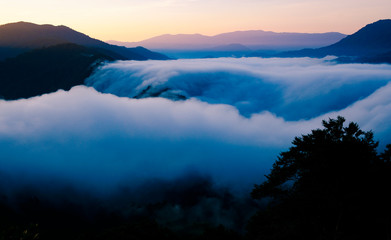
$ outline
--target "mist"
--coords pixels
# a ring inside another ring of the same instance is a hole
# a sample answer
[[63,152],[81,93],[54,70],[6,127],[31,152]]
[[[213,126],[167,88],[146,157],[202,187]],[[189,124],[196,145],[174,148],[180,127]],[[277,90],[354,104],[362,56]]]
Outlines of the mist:
[[[121,184],[137,185],[150,179],[174,179],[186,172],[195,172],[210,176],[214,183],[227,186],[238,191],[248,192],[254,183],[261,182],[279,153],[288,148],[293,138],[321,126],[321,120],[341,115],[352,121],[358,122],[364,130],[373,130],[381,142],[389,142],[389,120],[391,67],[387,65],[352,64],[335,64],[328,59],[264,59],[251,58],[247,59],[219,59],[139,62],[131,61],[113,63],[102,66],[85,82],[94,87],[78,86],[70,90],[14,101],[0,101],[0,127],[1,171],[14,176],[19,176],[29,182],[39,182],[43,178],[53,178],[92,191],[107,194]],[[170,89],[156,97],[147,94],[161,88]],[[128,98],[140,94],[147,86],[151,86],[141,99]],[[171,99],[176,92],[185,95],[186,99]]]
[[[104,206],[111,209],[126,205],[126,212],[138,213],[148,210],[138,205],[129,208],[129,203],[143,203],[165,201],[173,203],[154,211],[154,217],[160,221],[182,222],[186,219],[202,219],[232,227],[237,224],[228,219],[244,219],[239,209],[247,209],[244,214],[250,217],[254,209],[247,199],[253,186],[262,182],[280,152],[288,149],[294,137],[309,133],[313,129],[320,128],[322,119],[334,118],[339,115],[358,123],[364,131],[373,130],[381,148],[391,141],[391,128],[389,124],[391,117],[391,65],[348,64],[338,65],[327,59],[251,59],[219,59],[135,62],[131,61],[110,63],[99,68],[86,82],[87,86],[77,86],[68,91],[60,90],[54,93],[13,101],[0,100],[0,195],[5,196],[11,202],[21,196],[36,196],[40,199],[45,199],[48,206],[57,206],[69,201],[81,206],[83,214],[96,212]],[[226,193],[238,198],[234,202],[227,205]],[[189,202],[195,188],[197,203]]]
[[176,100],[195,98],[211,104],[221,103],[233,106],[244,116],[248,117],[252,114],[267,111],[289,121],[296,121],[302,119],[310,119],[332,111],[342,110],[355,102],[368,96],[386,84],[390,81],[391,69],[390,65],[348,64],[337,64],[333,62],[333,57],[322,59],[300,58],[277,59],[245,58],[236,59],[231,58],[136,62],[128,61],[112,63],[102,67],[86,80],[86,84],[93,87],[101,92],[134,98],[161,97]]
[[[172,179],[186,171],[198,171],[216,177],[217,182],[230,182],[235,185],[241,185],[237,179],[250,185],[262,179],[266,169],[271,165],[270,159],[277,154],[280,146],[288,143],[297,132],[296,128],[303,130],[308,129],[300,126],[300,123],[285,123],[268,112],[248,119],[240,115],[234,107],[220,104],[212,105],[194,99],[181,102],[176,102],[161,98],[136,99],[120,98],[110,94],[101,94],[90,88],[80,86],[72,89],[68,92],[62,91],[30,99],[7,102],[1,101],[1,111],[0,144],[2,151],[2,170],[14,174],[18,173],[25,178],[30,177],[29,182],[37,181],[44,176],[54,176],[80,186],[106,192],[125,180],[133,184],[152,178]],[[273,134],[273,126],[286,128],[284,132]]]

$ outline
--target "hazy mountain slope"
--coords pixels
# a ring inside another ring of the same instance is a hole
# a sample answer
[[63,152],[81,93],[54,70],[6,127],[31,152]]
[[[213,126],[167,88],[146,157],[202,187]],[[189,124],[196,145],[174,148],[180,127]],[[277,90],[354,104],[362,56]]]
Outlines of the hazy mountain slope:
[[143,46],[148,47],[152,49],[196,49],[213,47],[213,45],[209,43],[211,37],[206,36],[199,34],[181,34],[173,35],[169,34],[165,34],[137,42],[123,42],[111,40],[107,42],[109,43],[127,47]]
[[146,49],[140,50],[140,48],[127,48],[108,44],[99,40],[91,38],[84,34],[71,29],[65,26],[40,25],[24,22],[17,22],[0,26],[0,59],[4,59],[11,56],[11,57],[31,49],[57,45],[64,43],[72,43],[88,47],[95,48],[105,54],[117,59],[143,60],[152,59],[167,59],[167,57],[161,54],[152,52]]
[[323,33],[279,33],[268,31],[259,31],[241,31],[221,34],[214,37],[217,41],[221,41],[221,42],[229,40],[233,43],[240,43],[247,46],[255,49],[265,47],[267,46],[272,47],[286,47],[290,46],[294,47],[305,46],[323,46],[334,43],[345,37],[346,35],[339,33],[335,32]]
[[366,63],[379,64],[386,63],[391,64],[391,51],[380,54],[363,56],[353,56],[355,57],[349,56],[345,56],[339,57],[335,60],[340,63]]
[[[136,47],[131,49],[133,53],[135,53],[141,56],[143,56],[147,58],[147,59],[154,60],[168,60],[169,58],[163,54],[157,52],[151,51],[143,47],[139,46]],[[119,47],[118,45],[118,48],[126,48],[124,47]],[[130,49],[128,48],[127,48],[125,49]],[[115,47],[117,47],[116,45]]]
[[312,57],[324,57],[328,55],[343,56],[351,56],[356,57],[373,56],[381,54],[386,52],[391,51],[391,19],[385,20],[380,20],[376,22],[369,24],[353,34],[348,36],[340,41],[332,45],[316,49],[302,49],[304,50],[285,52],[278,55],[278,56],[287,57],[301,57],[305,56]]
[[90,75],[92,71],[100,62],[108,60],[114,60],[110,56],[104,55],[93,49],[73,44],[64,44],[53,46],[46,48],[34,50],[20,55],[14,58],[10,58],[4,61],[0,62],[0,97],[6,99],[13,99],[26,98],[56,91],[60,89],[68,90],[72,87],[84,83],[84,79]]
[[391,51],[385,53],[373,56],[365,57],[358,59],[362,62],[367,63],[391,63]]
[[236,52],[234,51],[241,52],[249,52],[253,51],[249,48],[241,44],[237,44],[233,43],[234,44],[221,45],[210,49],[210,50],[215,51],[229,51]]
[[254,49],[274,47],[272,48],[301,47],[318,47],[328,45],[336,42],[347,36],[343,34],[334,32],[328,33],[316,33],[312,34],[306,33],[280,33],[258,30],[253,31],[240,31],[220,34],[215,36],[206,36],[198,34],[183,34],[173,35],[167,34],[144,40],[145,41],[127,43],[123,42],[111,41],[108,42],[115,44],[130,47],[141,45],[153,49],[205,49],[218,47],[222,45],[239,44]]

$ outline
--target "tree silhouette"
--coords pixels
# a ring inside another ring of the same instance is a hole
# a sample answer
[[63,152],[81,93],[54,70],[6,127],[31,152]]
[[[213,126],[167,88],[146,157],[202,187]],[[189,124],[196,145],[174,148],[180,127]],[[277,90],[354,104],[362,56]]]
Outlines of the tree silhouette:
[[390,188],[390,168],[391,144],[383,154],[378,155],[376,149],[378,145],[371,131],[363,132],[356,123],[349,123],[347,127],[344,127],[345,118],[339,117],[323,122],[324,128],[313,130],[310,134],[295,138],[290,149],[280,154],[265,182],[255,186],[252,192],[252,197],[256,199],[270,198],[271,202],[268,208],[258,212],[250,221],[248,225],[248,231],[250,238],[261,239],[360,239],[365,236],[371,239],[386,238],[390,227],[388,214],[389,210],[388,205],[384,200],[386,196],[384,187]]

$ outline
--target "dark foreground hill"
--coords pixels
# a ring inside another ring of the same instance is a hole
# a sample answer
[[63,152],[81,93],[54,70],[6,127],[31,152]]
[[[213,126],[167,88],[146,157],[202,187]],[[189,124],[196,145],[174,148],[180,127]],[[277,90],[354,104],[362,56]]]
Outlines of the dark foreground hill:
[[389,58],[382,56],[391,50],[391,19],[382,20],[369,24],[354,34],[350,35],[336,43],[325,47],[314,49],[305,49],[297,51],[284,52],[276,56],[283,57],[324,57],[328,55],[331,55],[347,58],[353,61],[365,62],[366,60],[370,60],[370,62],[390,62]]
[[[251,195],[253,199],[231,190],[230,186],[220,187],[211,177],[189,173],[182,177],[170,180],[156,179],[142,183],[136,188],[131,187],[131,182],[124,181],[122,185],[103,194],[50,177],[30,184],[22,177],[22,181],[14,175],[0,174],[0,240],[147,240],[153,239],[166,240],[317,240],[359,240],[363,239],[384,240],[390,239],[391,226],[390,221],[391,210],[389,190],[391,186],[391,145],[387,145],[384,151],[377,151],[378,142],[374,140],[374,132],[361,130],[356,123],[344,124],[345,119],[341,117],[322,122],[324,128],[312,130],[309,134],[295,137],[290,148],[277,156],[272,168],[265,181],[255,185]],[[243,156],[238,156],[237,162],[242,160]]]
[[65,26],[40,25],[24,22],[17,22],[0,26],[0,60],[10,57],[14,57],[21,53],[34,49],[68,43],[72,43],[91,48],[95,48],[99,52],[116,59],[129,60],[146,60],[150,59],[159,60],[166,60],[168,57],[159,53],[153,52],[141,47],[129,48],[108,44],[104,42],[90,37]]
[[84,79],[89,76],[92,71],[97,65],[103,61],[115,60],[112,57],[105,55],[94,49],[81,46],[74,44],[63,44],[46,48],[34,50],[30,52],[24,53],[14,58],[10,58],[0,63],[0,98],[9,100],[13,99],[26,98],[57,91],[59,89],[69,90],[73,86],[84,84]]

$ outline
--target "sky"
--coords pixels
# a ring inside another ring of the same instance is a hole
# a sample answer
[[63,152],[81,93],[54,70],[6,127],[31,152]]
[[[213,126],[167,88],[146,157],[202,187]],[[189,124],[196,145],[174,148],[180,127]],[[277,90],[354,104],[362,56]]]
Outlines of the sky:
[[382,19],[391,18],[391,0],[248,0],[110,0],[4,0],[0,0],[0,25],[12,22],[24,21],[42,24],[65,25],[100,40],[137,41],[164,34],[177,34],[182,33],[189,34],[198,33],[206,35],[215,35],[221,33],[242,30],[264,30],[280,32],[326,32],[335,31],[347,34],[351,34],[367,24]]

